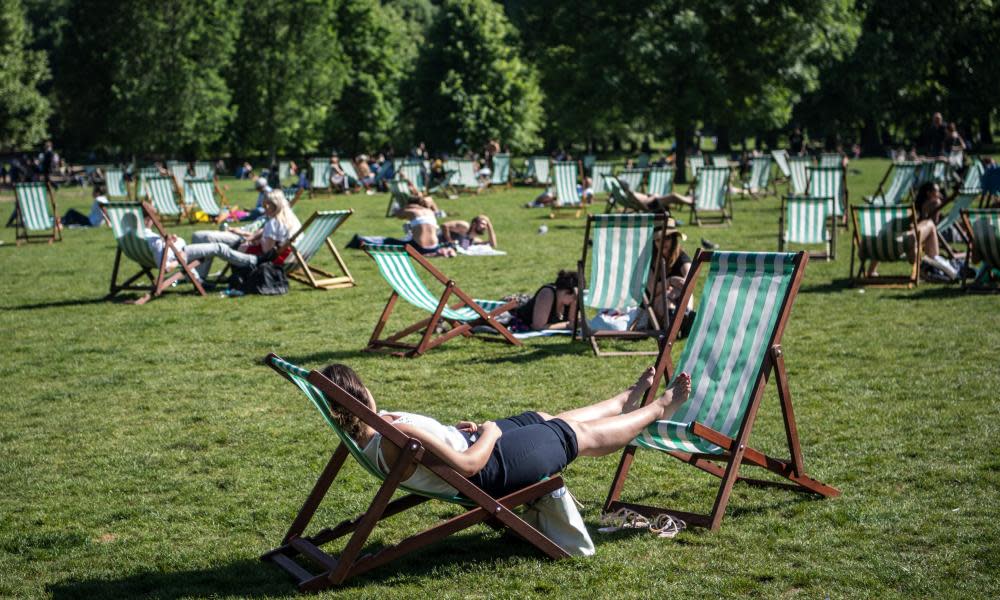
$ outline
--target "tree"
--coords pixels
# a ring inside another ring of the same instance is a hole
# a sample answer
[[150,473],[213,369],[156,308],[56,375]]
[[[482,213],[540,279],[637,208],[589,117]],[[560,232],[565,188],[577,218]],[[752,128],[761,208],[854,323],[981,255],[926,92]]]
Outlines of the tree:
[[445,0],[440,7],[418,60],[412,88],[415,92],[412,112],[418,137],[438,149],[454,148],[456,138],[469,147],[478,147],[493,137],[517,151],[533,149],[540,143],[539,132],[542,115],[542,95],[539,87],[537,71],[520,57],[515,32],[499,6],[487,0]]
[[47,135],[47,120],[51,113],[50,102],[39,92],[39,86],[47,80],[49,72],[46,58],[42,52],[28,50],[31,39],[24,8],[19,0],[0,0],[0,150],[8,151],[24,148],[38,144]]

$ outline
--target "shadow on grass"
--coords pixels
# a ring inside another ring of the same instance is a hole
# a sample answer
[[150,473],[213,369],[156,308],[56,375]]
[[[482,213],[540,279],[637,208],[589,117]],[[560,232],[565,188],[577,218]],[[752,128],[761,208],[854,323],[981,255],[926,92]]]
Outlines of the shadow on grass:
[[591,353],[590,347],[580,342],[567,342],[561,343],[530,346],[526,345],[515,354],[507,356],[497,356],[489,357],[481,356],[463,359],[465,363],[500,364],[504,363],[511,364],[530,363],[549,357],[563,355],[582,355]]
[[957,285],[947,285],[923,286],[923,285],[914,290],[907,290],[906,293],[900,293],[889,296],[890,299],[910,301],[924,299],[935,299],[965,297],[968,293],[964,291]]
[[841,279],[835,279],[827,283],[816,285],[804,285],[800,287],[799,293],[811,294],[814,293],[829,293],[840,292],[852,289],[852,282],[850,278],[845,278]]
[[95,298],[77,299],[64,300],[7,307],[14,310],[30,310],[65,307],[90,305],[99,304],[112,304],[116,302],[108,300],[103,296]]
[[329,350],[319,351],[307,354],[287,355],[280,354],[281,358],[297,365],[321,363],[345,361],[346,360],[355,360],[363,358],[370,358],[384,356],[384,354],[367,352],[358,349],[356,350]]

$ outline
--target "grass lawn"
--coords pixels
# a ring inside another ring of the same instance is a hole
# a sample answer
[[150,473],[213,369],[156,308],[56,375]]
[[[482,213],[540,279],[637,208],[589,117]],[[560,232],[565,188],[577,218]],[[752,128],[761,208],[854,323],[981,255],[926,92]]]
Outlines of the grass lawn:
[[[105,302],[115,245],[109,230],[66,230],[63,243],[14,248],[14,229],[0,231],[0,323],[7,351],[0,367],[0,596],[74,598],[296,597],[292,580],[256,557],[277,544],[335,446],[335,438],[299,391],[259,362],[271,350],[310,369],[344,361],[359,372],[383,408],[429,413],[445,421],[497,418],[532,408],[555,412],[608,397],[631,383],[649,360],[638,357],[597,359],[585,345],[560,338],[529,340],[522,349],[463,338],[414,361],[361,353],[389,292],[370,259],[358,251],[344,251],[358,287],[317,292],[294,282],[288,296],[229,298],[173,292],[142,307]],[[853,289],[847,284],[850,238],[841,232],[836,262],[810,261],[783,342],[806,467],[811,475],[843,491],[838,499],[820,500],[790,492],[736,486],[721,531],[690,530],[669,541],[644,533],[594,534],[597,556],[555,562],[482,526],[352,581],[336,593],[345,597],[732,597],[987,597],[1000,590],[1000,460],[991,450],[1000,441],[999,296],[965,295],[955,286],[923,284],[916,290]],[[579,260],[584,220],[548,221],[547,211],[522,209],[537,189],[518,188],[439,203],[462,220],[484,211],[494,219],[506,257],[440,259],[438,266],[477,298],[532,291]],[[705,512],[713,501],[717,481],[668,457],[641,450],[623,499]],[[731,228],[686,228],[689,251],[705,236],[727,249],[776,251],[778,200],[737,200]],[[387,195],[304,199],[296,210],[302,220],[319,208],[350,207],[357,211],[336,236],[341,246],[355,233],[397,235],[401,222],[384,218]],[[618,456],[576,461],[564,474],[593,532]],[[371,479],[354,464],[347,466],[315,520],[327,526],[364,509],[374,492]],[[768,389],[751,440],[764,451],[782,452],[784,434],[773,383]],[[389,543],[455,511],[434,503],[376,530],[375,542]],[[852,203],[873,192],[888,162],[853,161],[848,179]],[[87,192],[77,189],[58,192],[59,211],[90,206]],[[231,200],[248,205],[255,197],[248,182],[225,181]],[[188,240],[194,227],[170,228]],[[906,271],[902,265],[884,265],[882,273]]]

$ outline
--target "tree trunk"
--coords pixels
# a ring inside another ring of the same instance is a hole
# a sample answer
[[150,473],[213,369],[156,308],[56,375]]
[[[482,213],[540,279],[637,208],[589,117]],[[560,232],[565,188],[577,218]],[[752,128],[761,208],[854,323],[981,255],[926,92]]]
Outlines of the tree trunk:
[[676,151],[675,156],[675,181],[678,183],[687,183],[686,172],[686,158],[687,150],[690,142],[689,133],[685,124],[680,126],[675,126]]
[[989,111],[986,111],[978,118],[980,143],[982,145],[993,145],[993,138],[991,130],[991,120]]
[[717,126],[717,136],[716,153],[727,153],[731,152],[730,131],[728,126]]
[[864,119],[860,135],[861,146],[863,154],[870,156],[881,156],[884,154],[882,146],[880,143],[879,127],[877,122],[872,116],[868,115]]
[[765,133],[764,140],[768,149],[773,150],[778,148],[778,133],[776,130],[772,130]]
[[616,136],[612,138],[612,148],[614,152],[620,152],[622,149],[622,145],[620,137]]

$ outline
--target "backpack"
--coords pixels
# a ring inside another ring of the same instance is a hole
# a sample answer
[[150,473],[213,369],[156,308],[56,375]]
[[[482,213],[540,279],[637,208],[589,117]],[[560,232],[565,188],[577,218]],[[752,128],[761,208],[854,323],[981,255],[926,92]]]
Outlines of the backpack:
[[269,262],[264,262],[252,269],[243,269],[235,270],[229,280],[229,288],[237,289],[246,294],[275,295],[282,295],[288,293],[288,279],[283,269]]

